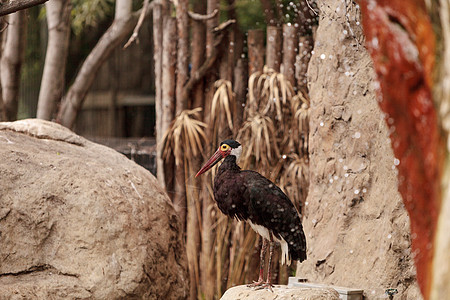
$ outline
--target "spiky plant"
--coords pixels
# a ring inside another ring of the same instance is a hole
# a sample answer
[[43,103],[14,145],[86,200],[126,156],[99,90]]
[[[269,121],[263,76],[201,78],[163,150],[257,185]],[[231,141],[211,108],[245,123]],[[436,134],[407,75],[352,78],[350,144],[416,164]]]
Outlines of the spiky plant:
[[293,116],[291,127],[293,131],[291,136],[290,147],[299,150],[303,155],[307,155],[309,143],[308,144],[309,126],[309,110],[310,104],[308,98],[302,93],[304,92],[300,92],[292,98],[291,104],[291,108]]
[[[308,190],[309,174],[308,176],[309,171],[308,167],[307,156],[301,156],[296,153],[292,153],[288,158],[289,162],[283,171],[280,177],[279,185],[290,197],[299,211],[304,204]],[[299,189],[300,186],[303,189]]]
[[196,109],[182,111],[172,122],[169,129],[165,134],[163,138],[163,157],[168,159],[172,153],[175,158],[175,162],[177,166],[185,159],[189,160],[192,159],[200,154],[204,143],[207,139],[204,130],[207,125],[204,123],[198,120],[199,114],[203,108],[194,108]]
[[276,130],[271,118],[260,113],[255,113],[247,119],[244,123],[238,134],[237,140],[242,140],[247,142],[243,150],[241,161],[243,168],[248,168],[254,165],[259,165],[263,169],[270,166],[270,162],[277,159],[280,155],[276,140],[272,137],[276,137]]
[[276,120],[282,122],[283,118],[283,106],[287,104],[294,94],[294,90],[290,82],[285,77],[283,74],[276,72],[272,69],[264,66],[263,72],[257,72],[251,75],[249,79],[249,100],[247,104],[248,110],[247,116],[251,116],[254,112],[258,111],[265,115],[269,115],[274,116]]
[[216,80],[215,85],[216,91],[213,96],[211,108],[211,116],[213,132],[213,140],[216,141],[218,140],[219,136],[224,136],[229,135],[233,129],[233,121],[232,117],[235,113],[235,95],[233,91],[231,81],[221,79],[217,81]]

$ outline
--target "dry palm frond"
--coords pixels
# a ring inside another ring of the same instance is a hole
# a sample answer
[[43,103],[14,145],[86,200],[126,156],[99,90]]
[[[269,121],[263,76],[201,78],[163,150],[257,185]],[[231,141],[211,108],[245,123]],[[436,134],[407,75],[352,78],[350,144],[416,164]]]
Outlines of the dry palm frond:
[[202,109],[200,107],[192,110],[183,110],[172,122],[169,129],[165,134],[163,138],[163,157],[168,159],[173,152],[176,164],[178,167],[183,160],[183,156],[189,160],[200,154],[204,144],[207,139],[203,129],[206,127],[206,124],[196,119],[199,113]]
[[295,203],[297,207],[304,201],[309,180],[308,179],[308,161],[306,157],[301,157],[297,154],[292,154],[288,157],[291,161],[287,167],[284,171],[280,179],[280,188],[282,188],[293,202]]
[[303,94],[299,93],[292,98],[292,105],[291,105],[295,120],[296,120],[299,132],[300,131],[307,132],[309,128],[308,123],[309,112],[309,108],[310,104],[309,101]]
[[264,116],[257,113],[248,119],[244,124],[238,134],[238,140],[246,140],[246,146],[243,151],[242,156],[242,160],[245,164],[249,162],[253,155],[255,159],[255,163],[263,162],[270,162],[274,158],[279,156],[279,150],[274,137],[275,137],[276,133],[275,127],[272,121],[268,116]]
[[247,104],[247,114],[250,116],[257,111],[258,106],[261,113],[265,114],[270,113],[276,116],[280,122],[283,118],[283,112],[282,105],[285,105],[291,99],[294,94],[294,90],[290,82],[285,77],[283,74],[276,72],[272,69],[265,66],[263,70],[263,73],[257,72],[251,75],[249,79],[249,100]]
[[289,146],[297,152],[299,151],[301,155],[307,155],[308,151],[309,119],[309,101],[302,93],[298,93],[297,95],[292,98],[291,104],[292,116],[293,114],[292,123],[292,129],[293,133],[290,137]]
[[215,82],[215,86],[217,89],[214,95],[212,100],[211,113],[211,120],[219,120],[218,116],[222,115],[223,112],[225,112],[229,129],[231,130],[233,129],[232,114],[234,114],[234,107],[235,95],[232,89],[231,82],[226,80],[221,79]]
[[[246,111],[249,116],[253,115],[257,111],[259,103],[255,95],[255,80],[263,77],[261,72],[255,72],[249,77],[248,86],[249,93],[248,95],[248,99],[246,105]],[[257,88],[258,92],[261,89]]]

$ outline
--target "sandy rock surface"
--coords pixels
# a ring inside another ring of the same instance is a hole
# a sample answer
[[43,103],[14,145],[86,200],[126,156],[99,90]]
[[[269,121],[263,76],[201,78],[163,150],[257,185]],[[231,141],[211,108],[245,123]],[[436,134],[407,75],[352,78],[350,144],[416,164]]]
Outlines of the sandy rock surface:
[[[400,292],[393,299],[421,299],[415,275],[415,269],[410,248],[410,233],[408,216],[397,188],[396,161],[392,151],[384,117],[377,104],[375,76],[369,55],[364,47],[364,41],[356,38],[362,36],[358,9],[346,7],[343,1],[317,1],[322,12],[316,36],[314,51],[308,69],[309,88],[311,100],[310,133],[310,184],[303,224],[308,243],[308,260],[298,265],[297,276],[313,282],[363,289],[366,299],[377,299],[385,297],[385,289],[396,288]],[[356,33],[353,37],[348,26]],[[349,17],[344,17],[348,11]]]
[[239,285],[228,289],[221,298],[221,300],[289,300],[293,299],[300,300],[339,300],[339,295],[334,289],[319,289],[305,288],[291,287],[278,285],[273,288],[273,292],[266,289],[256,290],[243,285]]
[[0,123],[0,298],[53,299],[116,299],[120,298],[159,299],[184,299],[189,295],[186,256],[179,232],[179,224],[169,199],[150,173],[114,150],[91,142],[54,123],[37,120],[26,120],[10,123]]

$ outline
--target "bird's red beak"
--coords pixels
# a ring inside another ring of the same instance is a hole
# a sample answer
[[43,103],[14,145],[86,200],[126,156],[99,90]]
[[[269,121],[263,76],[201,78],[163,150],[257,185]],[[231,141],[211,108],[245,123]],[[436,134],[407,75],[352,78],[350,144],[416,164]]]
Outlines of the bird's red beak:
[[204,173],[215,165],[223,158],[224,158],[223,154],[219,148],[212,156],[204,165],[199,171],[196,175],[195,177],[197,177]]

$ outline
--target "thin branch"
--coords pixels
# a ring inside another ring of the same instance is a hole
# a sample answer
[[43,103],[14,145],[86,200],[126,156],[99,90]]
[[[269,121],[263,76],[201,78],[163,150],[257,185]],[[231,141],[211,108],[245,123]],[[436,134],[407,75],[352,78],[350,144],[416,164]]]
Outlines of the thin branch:
[[154,1],[150,4],[149,1],[150,0],[144,0],[143,7],[136,26],[134,29],[132,34],[127,42],[124,46],[123,49],[127,48],[134,42],[138,43],[139,42],[138,38],[138,34],[140,29],[147,14],[148,9],[150,5],[151,6],[151,10],[155,4],[159,4],[160,1]]
[[212,13],[204,15],[197,13],[189,11],[188,12],[189,17],[196,21],[205,21],[213,18],[218,14],[219,10],[217,9],[215,9]]
[[[127,18],[114,20],[112,24],[102,36],[83,63],[81,68],[76,77],[74,82],[69,89],[62,101],[58,114],[56,122],[61,124],[69,128],[72,128],[78,112],[82,105],[86,95],[93,82],[98,71],[102,64],[109,56],[112,52],[132,31],[143,9],[133,13]],[[152,10],[153,6],[149,4],[149,8],[147,14]]]
[[314,12],[315,15],[318,16],[318,13],[313,9],[308,0],[305,0],[307,5],[312,12]]
[[221,24],[213,29],[213,31],[216,35],[215,41],[210,54],[205,61],[201,67],[195,72],[192,75],[185,85],[183,89],[183,99],[187,99],[190,93],[194,87],[207,73],[213,66],[217,59],[219,55],[219,48],[222,42],[224,35],[222,34],[224,30],[232,24],[236,22],[233,18]]
[[48,1],[49,0],[17,0],[15,1],[9,1],[6,3],[0,5],[0,16],[2,16],[10,14],[20,10],[26,9],[34,6],[42,4]]
[[233,19],[229,19],[231,20],[227,20],[227,21],[222,23],[218,26],[213,29],[213,32],[216,33],[220,32],[224,30],[229,26],[232,24],[233,24],[237,21]]

